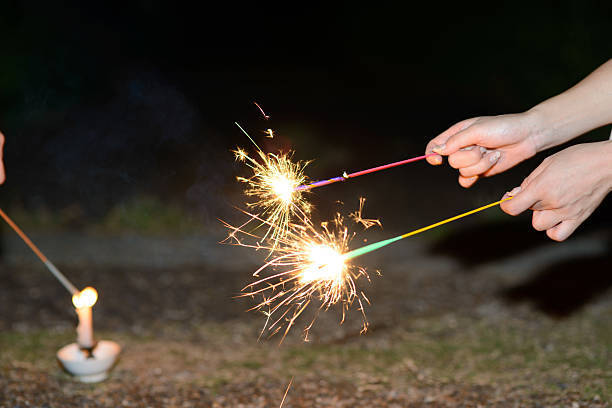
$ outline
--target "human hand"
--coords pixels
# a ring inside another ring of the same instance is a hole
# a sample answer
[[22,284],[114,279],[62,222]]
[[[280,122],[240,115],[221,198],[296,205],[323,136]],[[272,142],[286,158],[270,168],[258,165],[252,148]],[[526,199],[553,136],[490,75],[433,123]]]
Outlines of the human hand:
[[538,150],[534,139],[539,130],[537,115],[529,111],[525,113],[473,118],[457,123],[428,143],[426,150],[427,155],[433,152],[439,154],[427,158],[428,162],[433,165],[442,164],[442,155],[448,156],[449,165],[459,170],[459,184],[466,188],[470,187],[481,177],[487,177],[502,172],[535,155]]
[[0,131],[0,184],[3,184],[5,180],[5,171],[3,161],[3,151],[4,143],[5,139],[3,134]]
[[569,237],[582,222],[586,220],[612,190],[612,141],[582,144],[570,147],[547,158],[519,186],[503,197],[514,196],[512,200],[505,201],[501,205],[502,210],[511,215],[517,215],[528,209],[533,209],[532,221],[533,227],[539,231],[547,230],[547,235],[553,240],[562,241]]

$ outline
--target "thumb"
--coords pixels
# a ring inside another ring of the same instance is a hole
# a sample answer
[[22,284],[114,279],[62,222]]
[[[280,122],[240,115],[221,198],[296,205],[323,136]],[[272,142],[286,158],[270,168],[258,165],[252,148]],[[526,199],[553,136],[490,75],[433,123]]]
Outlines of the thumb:
[[[441,154],[446,154],[441,151],[445,148],[447,141],[454,135],[464,130],[477,120],[480,119],[477,117],[475,118],[467,119],[456,123],[446,130],[431,140],[427,145],[426,150],[426,154],[436,153]],[[430,164],[437,165],[442,163],[442,159],[441,156],[434,156],[427,157],[427,160]]]
[[512,197],[514,198],[503,202],[499,205],[503,211],[510,215],[516,216],[533,206],[538,200],[535,194],[534,189],[532,184],[525,186],[517,187],[505,194],[503,198]]

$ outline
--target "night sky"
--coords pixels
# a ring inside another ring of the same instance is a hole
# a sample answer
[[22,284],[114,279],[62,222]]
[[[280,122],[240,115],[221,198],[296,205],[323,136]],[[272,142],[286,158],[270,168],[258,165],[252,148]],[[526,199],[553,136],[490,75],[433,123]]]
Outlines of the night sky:
[[[435,1],[415,7],[406,2],[389,5],[379,2],[338,2],[318,8],[308,2],[286,2],[281,6],[266,2],[203,2],[188,6],[179,2],[139,1],[113,6],[105,3],[15,1],[2,3],[0,11],[0,128],[7,137],[6,150],[7,182],[0,195],[0,203],[34,209],[43,206],[57,210],[77,202],[91,218],[103,216],[110,207],[137,194],[151,194],[194,210],[210,221],[231,206],[237,168],[228,149],[248,143],[232,123],[238,120],[264,144],[261,128],[273,127],[279,136],[266,144],[270,150],[295,148],[297,159],[316,159],[311,174],[314,179],[421,154],[428,140],[453,123],[471,116],[522,111],[572,85],[612,56],[610,34],[611,2],[511,2],[507,7],[491,3],[470,7],[460,3],[449,7]],[[422,165],[377,179],[378,184],[415,181],[415,186],[435,186],[442,198],[467,196],[456,184],[454,170],[434,170]],[[539,156],[509,174],[478,188],[501,195],[535,168],[543,156]],[[257,100],[272,117],[269,123],[262,120],[252,102]],[[363,183],[350,193],[379,194]],[[605,128],[586,136],[586,141],[606,138]]]

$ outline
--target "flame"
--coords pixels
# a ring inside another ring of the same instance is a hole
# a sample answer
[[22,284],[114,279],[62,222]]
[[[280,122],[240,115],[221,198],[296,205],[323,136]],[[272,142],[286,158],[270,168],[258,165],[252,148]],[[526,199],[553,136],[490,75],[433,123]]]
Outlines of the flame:
[[287,205],[291,204],[293,194],[297,185],[295,180],[291,180],[284,174],[277,175],[269,181],[272,189],[280,201]]
[[322,244],[323,245],[313,245],[308,252],[308,259],[311,265],[303,270],[299,278],[301,283],[306,284],[315,281],[322,281],[341,284],[343,277],[343,273],[346,267],[343,255],[330,246]]
[[[274,248],[289,232],[292,218],[299,217],[305,217],[311,211],[311,205],[303,198],[303,193],[296,188],[308,180],[304,174],[304,167],[309,163],[292,161],[292,153],[267,154],[258,149],[257,152],[258,160],[252,157],[242,148],[237,148],[234,152],[236,160],[243,162],[252,169],[252,174],[249,178],[237,177],[238,181],[247,184],[245,191],[246,196],[254,198],[253,201],[247,203],[247,207],[255,209],[260,213],[255,215],[263,220],[266,227],[266,231],[261,240],[272,239]],[[251,221],[255,221],[255,217],[251,217]],[[247,223],[241,227],[246,228]]]
[[98,298],[98,294],[96,290],[92,287],[86,287],[80,292],[73,295],[72,300],[73,303],[76,308],[91,307],[95,304]]
[[[370,303],[357,282],[363,279],[370,280],[365,269],[348,261],[347,257],[349,242],[355,234],[349,234],[348,229],[343,223],[343,218],[338,213],[332,222],[322,222],[320,230],[315,227],[309,217],[296,215],[296,222],[289,223],[287,234],[275,241],[268,237],[263,239],[238,227],[224,223],[231,231],[230,235],[235,245],[256,249],[264,249],[270,251],[268,261],[254,272],[253,276],[257,279],[243,288],[241,296],[248,297],[261,297],[261,301],[249,310],[260,310],[267,317],[261,335],[267,332],[272,336],[284,328],[281,342],[299,318],[311,303],[317,303],[319,310],[326,310],[335,305],[340,305],[342,320],[355,302],[362,317],[362,332],[367,331],[368,324],[365,312],[365,305]],[[309,323],[304,329],[304,336],[306,340],[319,312],[316,312]],[[254,214],[246,213],[254,219],[266,225],[276,226]],[[241,235],[256,239],[256,244],[242,241]]]

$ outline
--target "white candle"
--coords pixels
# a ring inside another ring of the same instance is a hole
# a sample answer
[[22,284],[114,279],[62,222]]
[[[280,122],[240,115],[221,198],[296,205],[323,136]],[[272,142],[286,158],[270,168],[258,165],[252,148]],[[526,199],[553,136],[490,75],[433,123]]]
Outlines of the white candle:
[[78,313],[79,323],[77,327],[77,342],[80,348],[92,348],[94,344],[93,332],[92,313],[92,307],[82,307],[76,309],[77,315]]
[[77,342],[80,348],[92,348],[95,344],[93,333],[92,307],[97,300],[97,293],[95,289],[91,287],[87,287],[80,292],[74,295],[72,299],[74,305],[79,319],[79,323],[77,327]]

